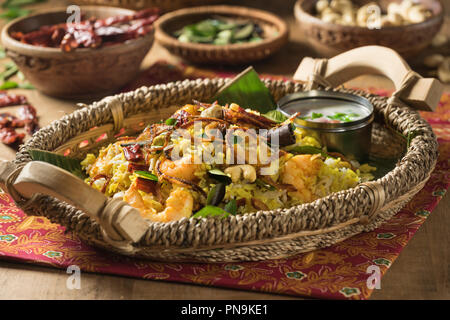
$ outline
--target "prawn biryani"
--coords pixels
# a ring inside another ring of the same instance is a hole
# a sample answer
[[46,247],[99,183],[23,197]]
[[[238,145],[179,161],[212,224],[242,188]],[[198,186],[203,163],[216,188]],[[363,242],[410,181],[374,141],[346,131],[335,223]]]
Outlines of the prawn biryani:
[[310,202],[335,192],[354,187],[359,183],[373,179],[372,173],[376,168],[347,159],[344,155],[327,152],[326,146],[320,145],[318,138],[307,134],[305,130],[293,125],[299,113],[289,118],[272,113],[264,114],[232,104],[221,106],[217,102],[210,104],[195,102],[179,109],[167,120],[148,125],[138,137],[123,137],[99,150],[98,154],[88,154],[81,164],[88,175],[86,182],[109,197],[119,197],[141,211],[142,217],[151,221],[168,222],[185,218],[235,215],[256,211],[290,207]]

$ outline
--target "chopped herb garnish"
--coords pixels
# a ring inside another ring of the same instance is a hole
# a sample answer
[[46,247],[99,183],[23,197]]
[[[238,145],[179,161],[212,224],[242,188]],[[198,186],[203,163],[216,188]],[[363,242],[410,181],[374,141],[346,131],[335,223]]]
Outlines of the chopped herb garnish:
[[338,113],[340,112],[336,113],[332,116],[328,116],[326,117],[333,120],[337,120],[343,122],[349,122],[353,121],[352,117],[353,118],[360,116],[359,115],[355,113],[345,114],[347,113]]
[[324,157],[328,156],[327,155],[322,149],[312,146],[296,146],[292,148],[289,148],[288,152],[296,154],[320,154]]
[[170,118],[166,120],[165,123],[166,125],[170,125],[172,126],[176,125],[177,121],[178,120],[174,118]]
[[147,171],[134,171],[135,174],[139,177],[150,180],[158,182],[158,177],[155,175]]
[[269,190],[270,191],[276,190],[277,189],[273,186],[269,184],[258,178],[255,181],[255,182],[258,186],[263,187]]

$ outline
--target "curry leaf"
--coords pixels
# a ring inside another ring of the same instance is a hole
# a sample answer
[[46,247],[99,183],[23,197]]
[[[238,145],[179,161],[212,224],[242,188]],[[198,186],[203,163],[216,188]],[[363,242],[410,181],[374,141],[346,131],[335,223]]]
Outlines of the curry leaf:
[[193,215],[192,218],[197,218],[216,217],[220,217],[224,218],[230,215],[230,213],[224,210],[219,207],[211,205],[207,205]]
[[229,176],[219,169],[212,169],[208,171],[208,175],[212,178],[218,181],[227,185],[231,183],[231,179]]
[[169,125],[173,126],[177,123],[177,119],[173,118],[168,118],[165,122],[166,125]]
[[147,171],[142,171],[136,170],[138,171],[134,171],[135,174],[142,178],[154,181],[158,181],[158,177],[155,175]]
[[281,111],[277,110],[272,110],[262,115],[276,122],[280,123],[285,121],[288,119]]
[[211,188],[207,196],[207,202],[206,200],[207,205],[211,205],[215,206],[219,204],[223,199],[225,195],[226,189],[226,185],[222,183],[217,184]]
[[261,187],[268,189],[269,191],[273,191],[277,189],[273,186],[269,184],[258,178],[255,181],[256,184]]
[[298,154],[320,154],[324,157],[328,156],[327,155],[322,149],[312,146],[296,146],[287,150],[291,153]]
[[240,29],[235,32],[233,38],[239,40],[245,39],[251,36],[253,32],[254,28],[254,24],[253,23],[249,23],[245,25]]
[[26,83],[22,83],[18,84],[18,88],[23,89],[29,89],[31,90],[36,88],[31,84],[28,82],[24,82]]
[[31,11],[31,10],[19,8],[20,7],[8,7],[8,8],[5,12],[0,14],[0,18],[11,20],[16,18],[28,15]]
[[19,84],[17,82],[11,81],[7,81],[3,82],[0,86],[0,90],[6,90],[15,88],[19,87]]
[[225,205],[224,210],[225,211],[233,215],[236,215],[237,213],[237,203],[235,199],[232,199]]

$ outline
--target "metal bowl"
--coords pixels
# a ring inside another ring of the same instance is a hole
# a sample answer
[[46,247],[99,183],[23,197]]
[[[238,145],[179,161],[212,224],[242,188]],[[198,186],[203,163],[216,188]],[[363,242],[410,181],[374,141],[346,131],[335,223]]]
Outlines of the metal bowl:
[[301,92],[284,96],[278,103],[278,109],[286,116],[292,116],[295,112],[299,112],[303,113],[308,110],[314,110],[315,107],[319,107],[348,105],[359,109],[363,109],[367,115],[360,119],[353,121],[341,123],[327,123],[296,119],[295,125],[306,130],[308,134],[316,137],[329,151],[333,151],[341,153],[350,159],[354,159],[360,161],[367,160],[370,152],[372,123],[374,119],[373,105],[366,99],[356,95],[336,92],[312,90],[307,92]]

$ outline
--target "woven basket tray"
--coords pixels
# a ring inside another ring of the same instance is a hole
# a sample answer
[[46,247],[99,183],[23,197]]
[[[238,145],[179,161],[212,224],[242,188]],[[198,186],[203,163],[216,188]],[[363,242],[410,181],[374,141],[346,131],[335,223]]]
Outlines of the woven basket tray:
[[[76,156],[83,156],[112,140],[117,133],[128,134],[139,132],[149,123],[167,117],[181,105],[194,99],[206,101],[229,80],[220,79],[188,80],[142,88],[103,99],[62,118],[37,132],[19,151],[15,162],[0,162],[0,186],[10,194],[20,208],[30,215],[44,216],[65,227],[90,244],[126,255],[165,261],[194,261],[213,262],[254,261],[286,257],[298,253],[329,246],[359,233],[373,229],[391,217],[423,187],[435,165],[438,155],[436,138],[427,122],[404,103],[423,107],[437,104],[440,93],[439,83],[433,79],[424,79],[411,72],[405,62],[392,50],[381,47],[364,47],[346,53],[329,60],[304,59],[295,77],[309,80],[304,83],[265,80],[265,84],[277,100],[287,94],[317,88],[358,94],[370,100],[374,106],[376,114],[372,137],[374,153],[399,157],[395,168],[379,180],[359,185],[355,188],[335,193],[310,203],[286,209],[258,212],[224,218],[184,219],[168,223],[153,223],[142,219],[138,210],[117,199],[109,199],[66,171],[42,162],[31,161],[28,149],[38,148]],[[388,98],[353,90],[335,88],[339,82],[369,71],[383,73],[391,78],[398,89],[394,95]],[[405,154],[406,142],[398,133],[405,135],[415,133]],[[385,69],[382,65],[387,59],[397,67]],[[108,138],[98,140],[105,132]],[[372,54],[378,58],[371,61]]]

